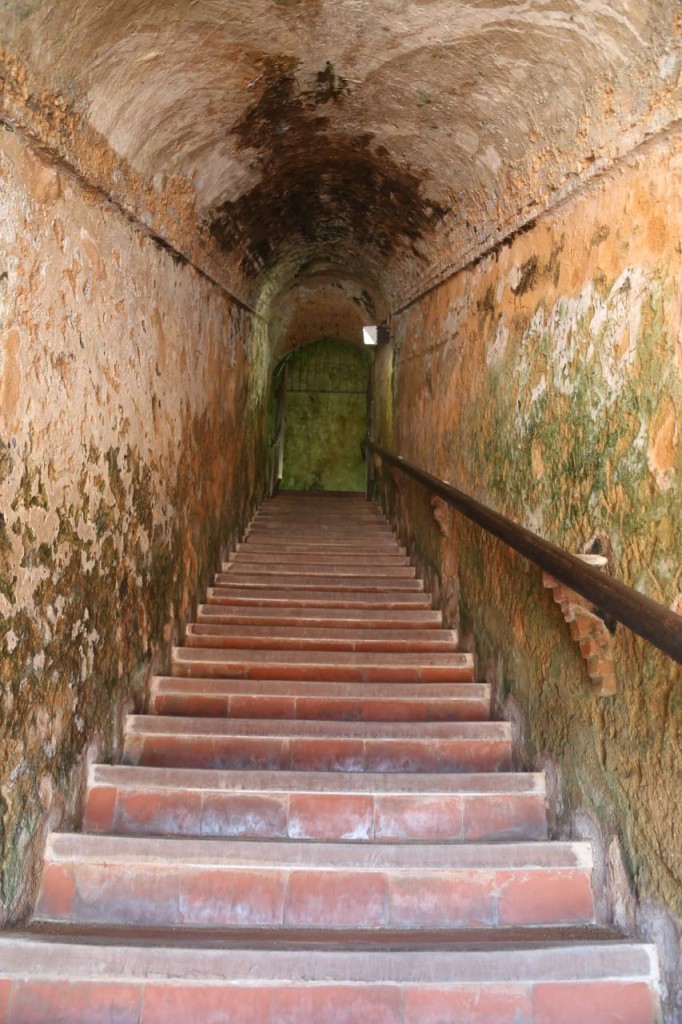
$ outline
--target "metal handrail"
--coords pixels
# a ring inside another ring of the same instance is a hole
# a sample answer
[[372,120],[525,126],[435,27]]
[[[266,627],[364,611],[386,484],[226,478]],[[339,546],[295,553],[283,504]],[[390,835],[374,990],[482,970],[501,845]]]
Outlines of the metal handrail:
[[448,504],[548,573],[588,600],[602,613],[606,613],[658,648],[675,661],[682,664],[682,617],[658,602],[587,564],[579,558],[516,523],[442,480],[416,467],[399,456],[392,454],[368,439],[366,443],[369,449],[441,498]]

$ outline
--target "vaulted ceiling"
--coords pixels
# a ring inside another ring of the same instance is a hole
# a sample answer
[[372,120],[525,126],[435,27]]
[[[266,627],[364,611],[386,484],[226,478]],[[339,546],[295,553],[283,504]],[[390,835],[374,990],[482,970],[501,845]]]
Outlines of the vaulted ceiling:
[[601,165],[680,115],[680,8],[676,0],[19,0],[0,0],[3,50],[2,73],[5,108],[62,153],[176,247],[230,278],[244,300],[255,304],[312,280],[341,280],[349,294],[379,315],[528,221]]

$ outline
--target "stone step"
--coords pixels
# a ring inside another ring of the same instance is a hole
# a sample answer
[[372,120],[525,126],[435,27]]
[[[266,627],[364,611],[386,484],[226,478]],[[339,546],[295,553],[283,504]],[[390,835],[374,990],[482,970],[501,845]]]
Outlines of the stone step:
[[479,683],[435,684],[422,683],[410,684],[394,683],[387,689],[384,684],[273,680],[229,680],[202,678],[154,677],[150,684],[150,711],[156,714],[171,716],[364,721],[482,721],[490,718],[490,686]]
[[303,626],[236,626],[217,623],[188,624],[185,635],[185,647],[201,647],[284,650],[364,651],[404,653],[437,653],[458,652],[457,632],[449,630],[397,630],[334,628],[326,628]]
[[239,547],[239,551],[257,551],[277,556],[280,552],[284,554],[296,553],[296,548],[306,561],[315,560],[316,556],[332,553],[341,554],[395,556],[399,557],[404,554],[393,537],[385,534],[363,535],[362,540],[352,540],[346,536],[338,534],[320,535],[307,540],[305,532],[299,535],[289,530],[276,534],[271,531],[263,531],[249,534]]
[[198,606],[197,619],[198,623],[217,623],[237,625],[269,625],[296,626],[317,628],[380,629],[384,630],[427,629],[434,631],[442,628],[442,615],[440,611],[426,608],[405,610],[397,609],[376,609],[371,607],[357,610],[333,608],[299,607],[292,609],[281,606],[245,608],[231,608],[225,604],[204,604]]
[[475,772],[511,770],[511,734],[509,724],[504,722],[454,722],[380,723],[376,722],[278,721],[250,719],[187,718],[131,715],[126,718],[123,763],[150,766],[225,769],[364,772]]
[[344,555],[360,556],[365,555],[369,556],[378,555],[391,557],[394,555],[407,556],[406,548],[397,545],[395,538],[391,537],[369,541],[359,540],[340,543],[332,543],[327,540],[318,540],[313,537],[308,540],[304,538],[295,541],[287,540],[272,540],[265,536],[260,539],[251,539],[248,535],[237,547],[238,552],[258,552],[262,554],[270,553],[275,555],[279,553],[309,556]]
[[324,522],[334,519],[341,519],[344,523],[360,521],[364,518],[372,518],[387,524],[387,520],[377,505],[366,500],[352,503],[341,501],[337,503],[324,497],[317,501],[302,502],[295,496],[289,500],[278,497],[271,501],[264,501],[260,506],[254,518],[278,517],[283,519],[292,517],[298,522],[310,519],[314,522]]
[[356,509],[349,515],[347,510],[332,513],[311,509],[305,515],[294,509],[287,511],[281,508],[277,511],[264,509],[254,517],[252,526],[271,525],[292,526],[296,529],[301,529],[305,526],[312,526],[317,532],[327,529],[338,529],[353,534],[358,534],[369,527],[390,531],[390,526],[381,513]]
[[416,569],[408,564],[391,564],[388,560],[383,564],[370,564],[358,562],[354,565],[349,565],[344,561],[332,564],[311,559],[286,561],[246,561],[235,556],[234,560],[223,564],[221,576],[227,574],[232,578],[267,576],[305,577],[329,579],[343,582],[347,579],[370,580],[402,579],[414,581]]
[[311,552],[307,547],[300,552],[290,553],[279,553],[275,551],[262,551],[257,548],[251,549],[248,545],[241,547],[230,557],[230,561],[223,564],[222,571],[226,571],[231,564],[250,565],[290,566],[301,567],[307,564],[317,567],[323,565],[330,567],[360,566],[364,569],[371,567],[381,568],[385,566],[410,566],[409,557],[397,553],[375,554],[369,551],[359,554],[350,552],[344,554],[337,551]]
[[386,575],[361,575],[339,574],[325,575],[321,573],[281,573],[259,572],[255,573],[241,572],[234,567],[227,573],[215,573],[215,586],[223,588],[235,587],[256,590],[284,587],[291,591],[320,590],[329,590],[342,594],[348,591],[360,592],[393,591],[408,593],[413,592],[423,592],[423,582],[415,578],[396,578]]
[[232,587],[221,586],[207,588],[207,603],[214,604],[253,605],[260,607],[272,607],[276,606],[289,608],[308,607],[360,609],[368,608],[381,609],[429,609],[431,602],[430,596],[423,592],[382,591],[345,591],[322,589],[293,590],[285,587],[279,588],[268,586],[264,588]]
[[277,533],[285,538],[289,534],[304,540],[324,541],[333,535],[352,542],[364,542],[369,537],[379,537],[395,541],[396,534],[386,520],[379,517],[329,517],[325,518],[313,515],[302,517],[293,515],[289,516],[258,515],[247,528],[248,534],[259,533],[263,535]]
[[318,494],[307,492],[293,492],[289,493],[280,493],[275,497],[265,499],[260,506],[258,514],[263,514],[276,510],[286,511],[292,508],[298,517],[305,516],[307,512],[321,510],[322,514],[330,515],[339,514],[357,516],[363,511],[384,518],[379,506],[365,498],[360,492],[352,492],[348,494],[342,492],[336,495],[325,492]]
[[[455,1020],[491,1024],[566,1024],[578,1020],[594,1024],[652,1024],[660,1019],[655,950],[650,946],[611,942],[574,944],[550,948],[527,948],[520,956],[511,949],[372,951],[287,950],[273,949],[210,948],[127,945],[119,940],[108,945],[20,936],[0,939],[0,978],[6,978],[7,1024],[24,1024],[31,1021],[77,1024],[116,1020],[117,1024],[184,1024],[189,1012],[199,1021],[215,1020],[227,1024],[362,1024],[454,1024]],[[566,1005],[577,1016],[566,1016]]]
[[578,941],[549,948],[532,945],[519,952],[509,948],[347,950],[311,948],[302,949],[221,947],[126,942],[114,933],[98,942],[63,937],[55,939],[29,935],[0,936],[0,1006],[5,1008],[3,1024],[186,1024],[189,1014],[198,1022],[234,1024],[512,1024],[654,1024],[660,1019],[655,948],[635,943]]
[[130,837],[92,834],[51,834],[47,838],[42,884],[35,911],[35,920],[195,927],[349,929],[485,928],[548,924],[588,924],[594,921],[591,848],[585,843],[370,844]]
[[473,681],[473,657],[465,653],[384,653],[335,651],[243,650],[235,651],[207,648],[173,647],[171,655],[171,674],[175,676],[201,675],[209,677],[263,679],[279,679],[358,682],[446,682]]
[[368,842],[462,842],[543,839],[547,835],[544,775],[536,774],[401,775],[313,772],[221,771],[94,765],[89,770],[84,828],[90,831],[136,834]]

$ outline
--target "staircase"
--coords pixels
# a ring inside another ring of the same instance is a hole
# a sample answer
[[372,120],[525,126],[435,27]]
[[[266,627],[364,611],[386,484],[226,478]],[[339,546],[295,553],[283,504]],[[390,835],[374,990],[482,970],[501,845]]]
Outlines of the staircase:
[[243,544],[216,579],[182,647],[174,650],[170,676],[152,680],[148,714],[128,718],[122,765],[91,767],[83,832],[48,836],[41,891],[30,927],[0,936],[0,1024],[140,1024],[195,1021],[228,1024],[640,1024],[660,1020],[654,952],[595,926],[590,846],[579,842],[548,842],[543,775],[514,772],[509,724],[490,721],[490,688],[476,681],[471,655],[460,652],[378,510],[357,496],[282,495],[264,504]]

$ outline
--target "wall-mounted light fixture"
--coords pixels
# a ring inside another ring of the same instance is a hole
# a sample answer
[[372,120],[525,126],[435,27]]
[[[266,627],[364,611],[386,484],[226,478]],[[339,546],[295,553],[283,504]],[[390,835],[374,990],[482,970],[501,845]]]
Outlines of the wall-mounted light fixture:
[[387,324],[372,326],[363,326],[363,340],[365,345],[370,346],[375,346],[387,343],[389,339],[389,334]]

